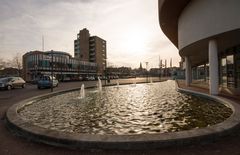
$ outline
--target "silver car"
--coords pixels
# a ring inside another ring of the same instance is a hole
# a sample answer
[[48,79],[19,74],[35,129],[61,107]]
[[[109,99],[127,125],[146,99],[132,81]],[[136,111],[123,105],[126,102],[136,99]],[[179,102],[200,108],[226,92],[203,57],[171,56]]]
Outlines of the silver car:
[[3,89],[12,90],[10,89],[15,88],[19,87],[23,88],[25,87],[25,83],[27,83],[20,77],[8,77],[4,78],[1,78],[0,81],[0,88]]

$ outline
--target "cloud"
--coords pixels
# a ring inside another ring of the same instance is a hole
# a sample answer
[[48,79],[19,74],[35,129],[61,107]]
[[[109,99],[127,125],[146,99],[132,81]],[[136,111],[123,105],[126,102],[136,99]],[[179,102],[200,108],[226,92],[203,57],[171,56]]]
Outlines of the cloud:
[[43,34],[44,35],[45,41],[45,50],[57,50],[69,52],[73,55],[73,42],[76,37],[80,29],[88,28],[91,34],[99,36],[107,41],[108,60],[117,65],[121,66],[122,64],[133,67],[138,67],[140,61],[151,61],[152,65],[157,65],[159,55],[164,58],[169,59],[173,56],[177,62],[179,58],[177,50],[164,35],[161,31],[158,21],[157,9],[157,0],[153,1],[137,0],[126,1],[116,0],[43,0],[39,1],[35,0],[0,0],[0,57],[11,57],[11,53],[22,52],[27,52],[33,50],[42,50],[41,44]]

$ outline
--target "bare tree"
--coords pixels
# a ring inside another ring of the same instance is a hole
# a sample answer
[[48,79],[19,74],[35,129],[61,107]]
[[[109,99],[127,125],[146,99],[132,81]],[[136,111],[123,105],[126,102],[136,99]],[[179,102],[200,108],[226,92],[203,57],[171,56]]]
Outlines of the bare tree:
[[20,53],[16,53],[13,57],[11,63],[11,67],[17,68],[18,72],[19,77],[20,76],[22,67],[22,55]]

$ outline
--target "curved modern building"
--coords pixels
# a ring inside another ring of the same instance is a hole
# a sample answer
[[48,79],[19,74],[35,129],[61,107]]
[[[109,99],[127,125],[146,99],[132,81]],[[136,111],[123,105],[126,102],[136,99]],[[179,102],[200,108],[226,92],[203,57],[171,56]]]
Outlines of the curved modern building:
[[192,76],[192,68],[203,65],[208,66],[209,64],[209,82],[210,94],[218,94],[219,86],[230,88],[240,88],[240,14],[240,0],[159,0],[159,18],[161,29],[174,45],[179,49],[179,53],[185,62],[185,71],[186,83],[188,86],[191,82]]
[[92,62],[82,61],[76,58],[74,58],[68,53],[60,51],[48,51],[44,52],[40,51],[30,51],[23,55],[23,78],[27,81],[34,81],[38,80],[41,76],[46,75],[51,75],[51,71],[57,79],[62,81],[67,80],[79,80],[79,77],[94,76],[98,75],[97,74],[97,64]]

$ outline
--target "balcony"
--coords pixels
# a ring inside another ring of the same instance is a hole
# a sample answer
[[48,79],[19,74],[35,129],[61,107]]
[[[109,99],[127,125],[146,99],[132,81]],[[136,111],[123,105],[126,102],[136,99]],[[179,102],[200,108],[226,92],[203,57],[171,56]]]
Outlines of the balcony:
[[95,52],[91,53],[88,55],[92,56],[95,56]]
[[96,40],[94,38],[89,38],[91,39],[88,41],[93,42]]
[[90,59],[90,62],[95,62],[96,61],[95,57],[90,57],[89,61]]
[[90,51],[95,51],[95,48],[90,48]]
[[95,47],[95,44],[94,43],[90,43],[90,47]]

